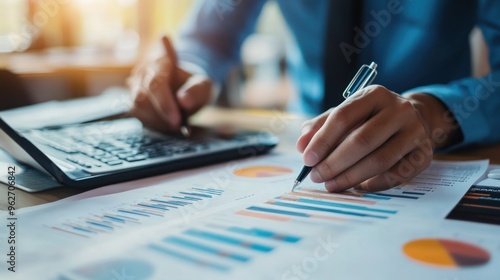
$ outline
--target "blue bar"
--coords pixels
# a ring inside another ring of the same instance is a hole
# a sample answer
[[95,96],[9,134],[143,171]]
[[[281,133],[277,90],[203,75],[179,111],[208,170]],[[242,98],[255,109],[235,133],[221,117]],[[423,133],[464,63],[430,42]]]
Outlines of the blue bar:
[[246,208],[249,210],[264,212],[280,214],[292,216],[303,217],[310,217],[311,215],[304,213],[291,211],[281,210],[276,209],[259,207],[255,206],[253,206]]
[[172,200],[168,201],[164,201],[163,203],[164,203],[177,206],[185,206],[189,204],[192,204],[190,203],[184,202]]
[[103,215],[103,217],[104,217],[117,222],[125,223],[125,220],[120,218],[118,218],[108,215]]
[[405,191],[401,192],[404,194],[417,195],[425,195],[425,193],[415,192]]
[[113,230],[114,228],[111,226],[103,224],[97,222],[89,221],[85,221],[88,223],[92,225],[93,225],[109,229]]
[[121,212],[125,213],[138,215],[147,217],[151,217],[150,216],[146,214],[138,213],[132,211],[126,210],[118,209],[119,212]]
[[279,240],[285,242],[291,243],[295,243],[299,241],[301,238],[293,236],[280,234],[269,231],[256,228],[247,229],[238,227],[230,227],[226,229],[228,230],[228,231],[241,234],[258,237]]
[[182,197],[178,196],[172,196],[172,198],[179,199],[183,199],[193,201],[198,201],[203,199],[192,197],[186,196]]
[[105,219],[104,218],[104,217],[98,220],[100,221],[98,222],[103,223],[107,225],[114,225],[114,221],[109,221]]
[[218,191],[222,193],[225,191],[221,189],[207,188],[205,188],[205,189],[214,191]]
[[399,198],[414,199],[418,199],[419,197],[408,196],[402,195],[387,194],[381,193],[372,193],[369,195],[379,196],[390,197]]
[[[192,204],[189,202],[185,202],[169,201],[165,200],[151,199],[151,201],[165,204],[170,204],[166,206],[171,207],[173,207],[169,205],[172,204],[178,206],[184,206],[188,204]],[[184,204],[181,204],[182,203]]]
[[167,200],[169,201],[165,201],[167,202],[176,204],[180,206],[184,206],[192,204],[192,202],[181,201],[177,200]]
[[254,250],[267,253],[273,250],[273,247],[271,247],[264,245],[251,242],[244,241],[244,240],[227,236],[210,232],[199,230],[190,229],[190,230],[185,231],[186,234],[197,237],[217,241],[233,245],[235,245]]
[[131,217],[126,216],[117,214],[116,216],[131,220],[136,221],[138,221],[138,219]]
[[131,211],[137,212],[139,213],[143,213],[156,216],[163,217],[163,215],[152,212],[145,210],[140,210],[132,209]]
[[222,194],[222,191],[216,191],[205,189],[192,187],[194,188],[191,189],[196,190],[209,193],[211,194],[220,195]]
[[87,229],[75,226],[69,226],[76,230],[78,230],[89,233],[94,233],[96,232]]
[[[364,206],[352,205],[340,203],[325,201],[304,198],[300,198],[296,201],[311,204],[327,206],[336,207],[366,211],[378,212],[382,213],[395,214],[398,212],[394,210],[388,210],[373,208],[368,207]],[[277,200],[278,199],[282,200],[278,196]]]
[[149,244],[148,246],[149,248],[157,251],[164,254],[196,264],[196,265],[208,267],[214,269],[221,271],[228,271],[229,267],[221,265],[214,263],[210,263],[178,252],[165,248],[159,246],[154,244]]
[[362,217],[368,217],[375,218],[385,219],[389,218],[385,216],[380,216],[361,213],[352,212],[340,210],[325,208],[309,206],[302,205],[289,203],[275,201],[271,203],[274,205],[299,209],[308,210],[312,210],[326,212],[355,216]]
[[160,202],[159,203],[151,204],[152,205],[158,206],[159,207],[163,207],[165,209],[170,210],[169,208],[177,209],[178,207],[179,206],[181,207],[185,205],[176,205],[174,206],[172,203],[168,204]]
[[250,260],[250,257],[245,256],[225,251],[209,246],[196,242],[191,241],[183,238],[177,237],[168,237],[162,240],[166,241],[165,242],[179,245],[200,251],[210,253],[220,257],[225,257],[237,261],[242,262],[246,262]]
[[212,198],[212,196],[207,194],[194,193],[190,192],[179,192],[179,193],[187,195],[202,196],[200,197]]
[[166,206],[153,205],[140,203],[138,204],[137,205],[150,208],[162,210],[166,211],[170,210],[164,207]]
[[384,200],[388,200],[392,199],[390,197],[380,196],[379,196],[375,194],[366,193],[362,195],[364,196],[363,197],[375,199]]

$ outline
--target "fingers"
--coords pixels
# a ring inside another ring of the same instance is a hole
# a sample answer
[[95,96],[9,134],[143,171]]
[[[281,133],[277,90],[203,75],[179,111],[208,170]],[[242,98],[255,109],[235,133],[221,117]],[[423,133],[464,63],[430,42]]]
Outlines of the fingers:
[[[374,86],[365,89],[348,99],[341,105],[330,112],[327,116],[323,115],[309,122],[312,128],[301,136],[298,141],[297,146],[299,150],[305,147],[304,152],[304,165],[313,166],[310,176],[313,182],[325,182],[325,187],[332,192],[338,192],[354,186],[359,186],[369,190],[379,190],[388,188],[409,180],[427,167],[432,159],[433,148],[423,119],[409,100],[379,86]],[[409,160],[413,167],[406,172],[401,172],[402,165],[407,167]],[[389,174],[395,174],[393,180],[386,180]]]
[[[130,112],[134,116],[140,120],[147,126],[154,129],[162,131],[174,131],[178,130],[181,123],[181,106],[186,105],[187,112],[195,112],[201,105],[201,103],[205,104],[210,97],[210,90],[211,86],[209,81],[194,80],[187,84],[192,75],[177,67],[177,56],[169,39],[164,36],[161,41],[165,51],[164,55],[157,59],[146,64],[140,65],[133,70],[132,75],[127,81],[134,103],[133,107]],[[209,89],[204,91],[205,97],[197,93],[202,91],[201,87]],[[178,94],[180,99],[184,102],[178,102]],[[194,93],[195,97],[191,97]]]
[[303,123],[301,129],[301,135],[297,141],[296,145],[299,152],[303,153],[305,149],[309,144],[312,138],[317,132],[324,124],[326,120],[332,109],[331,109],[314,118]]
[[183,109],[186,112],[190,115],[194,113],[207,104],[208,104],[211,99],[212,82],[208,78],[204,76],[199,75],[195,75],[188,79],[186,83],[178,90],[177,95],[178,100],[179,104]]
[[171,61],[172,65],[171,64],[172,69],[170,70],[175,71],[175,68],[177,68],[178,60],[177,55],[168,37],[163,35],[161,40],[166,54],[170,61]]
[[415,148],[415,143],[410,139],[421,136],[413,130],[408,130],[397,133],[381,146],[370,154],[337,175],[330,177],[335,179],[328,180],[324,183],[327,190],[331,192],[341,192],[351,187],[356,186],[369,179],[387,171],[401,161],[403,157],[412,152]]
[[372,178],[360,184],[358,188],[368,191],[382,191],[407,182],[431,165],[432,157],[427,155],[432,155],[432,149],[424,148],[420,148],[415,150],[406,156],[394,166],[387,171]]
[[148,88],[149,92],[146,93],[149,100],[153,106],[154,110],[161,118],[164,123],[167,124],[167,129],[171,130],[179,127],[181,122],[181,112],[176,100],[175,101],[176,97],[173,92],[169,82],[171,78],[171,72],[164,71],[166,72],[159,72],[153,79],[153,80],[146,85]]
[[[131,91],[135,91],[134,108],[131,112],[148,126],[158,128],[163,131],[173,130],[180,125],[180,112],[173,95],[170,84],[171,74],[171,63],[169,57],[161,57],[144,68],[138,76],[136,82],[136,88]],[[158,118],[154,120],[153,116]],[[151,115],[146,117],[146,115]]]
[[[165,83],[161,83],[154,87],[150,94],[145,94],[144,97],[136,97],[134,105],[130,113],[139,119],[147,126],[153,129],[161,131],[178,131],[181,121],[179,105],[189,116],[204,106],[211,100],[211,95],[212,83],[206,76],[196,75],[188,79],[181,87],[174,96],[169,87]],[[172,99],[177,98],[178,102]],[[166,94],[158,94],[163,92]]]
[[154,130],[161,131],[174,131],[174,127],[170,125],[170,122],[165,122],[161,121],[162,117],[158,114],[150,99],[146,97],[139,102],[135,102],[133,107],[130,110],[130,114],[138,119],[146,126]]
[[[373,104],[378,105],[378,101],[375,103],[375,94],[367,95],[364,99],[354,97],[353,96],[337,107],[332,110],[323,126],[322,126],[312,138],[308,146],[304,151],[304,163],[308,166],[314,166],[327,156],[341,141],[349,132],[372,115],[374,110],[379,108],[373,106]],[[359,92],[355,95],[363,95],[363,92]],[[362,91],[369,90],[368,88]]]
[[[377,149],[391,149],[391,147],[380,147],[396,134],[400,130],[402,121],[398,119],[391,121],[393,115],[390,110],[386,110],[369,119],[359,127],[355,129],[324,159],[314,167],[311,173],[311,179],[315,182],[322,182],[337,176],[348,168],[355,165],[359,161]],[[396,136],[396,140],[404,143],[412,138],[402,139]],[[408,152],[407,150],[401,157]],[[336,160],[340,158],[344,160]]]

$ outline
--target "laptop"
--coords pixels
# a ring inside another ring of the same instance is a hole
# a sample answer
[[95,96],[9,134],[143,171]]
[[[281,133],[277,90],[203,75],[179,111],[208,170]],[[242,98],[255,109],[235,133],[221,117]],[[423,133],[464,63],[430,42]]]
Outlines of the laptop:
[[268,133],[201,127],[192,127],[192,134],[188,139],[180,134],[163,134],[145,128],[138,119],[129,118],[82,123],[52,127],[29,129],[16,129],[9,125],[6,120],[0,117],[0,142],[3,148],[16,159],[50,175],[62,185],[81,188],[90,188],[186,169],[262,154],[267,152],[277,145],[278,141],[277,137]]

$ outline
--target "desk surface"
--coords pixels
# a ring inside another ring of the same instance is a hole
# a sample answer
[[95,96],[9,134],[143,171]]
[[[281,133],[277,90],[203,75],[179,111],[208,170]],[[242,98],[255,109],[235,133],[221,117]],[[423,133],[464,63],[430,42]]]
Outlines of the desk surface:
[[[245,129],[262,130],[276,134],[280,137],[280,143],[277,149],[280,151],[295,151],[295,142],[300,132],[300,127],[305,118],[294,115],[287,114],[279,111],[241,110],[233,110],[214,108],[206,108],[192,118],[192,123],[203,125],[213,124],[234,126]],[[86,191],[81,189],[60,188],[36,193],[28,193],[21,190],[16,190],[16,204],[17,208],[37,205],[55,201],[64,198]],[[434,158],[444,160],[462,160],[485,159],[489,158],[491,163],[500,164],[500,144],[492,146],[466,150],[446,155],[436,155]],[[5,198],[0,201],[0,210],[7,210],[7,202]],[[0,183],[3,195],[0,197],[6,197],[7,187]]]
[[0,66],[8,69],[14,73],[23,77],[52,75],[59,74],[66,74],[69,72],[94,72],[105,73],[111,71],[120,71],[129,73],[131,69],[137,62],[137,53],[127,53],[120,56],[112,52],[96,50],[90,50],[65,48],[55,49],[39,52],[16,53],[5,55],[0,62]]

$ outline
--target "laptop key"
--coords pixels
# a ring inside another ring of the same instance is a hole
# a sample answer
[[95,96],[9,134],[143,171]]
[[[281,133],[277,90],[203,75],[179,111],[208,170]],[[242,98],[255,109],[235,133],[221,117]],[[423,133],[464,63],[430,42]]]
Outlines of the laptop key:
[[118,154],[117,157],[123,160],[127,158],[132,157],[136,155],[136,153],[130,152],[126,152],[124,153]]
[[121,159],[117,158],[119,157],[113,156],[108,158],[103,158],[99,160],[102,162],[106,162],[104,163],[116,161]]
[[123,163],[124,162],[120,160],[116,160],[114,161],[104,162],[108,165],[113,166],[118,165]]
[[144,160],[148,158],[144,155],[137,155],[135,156],[126,158],[125,160],[129,162],[134,162]]

